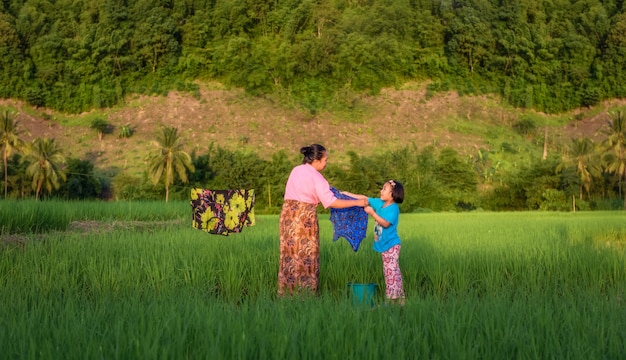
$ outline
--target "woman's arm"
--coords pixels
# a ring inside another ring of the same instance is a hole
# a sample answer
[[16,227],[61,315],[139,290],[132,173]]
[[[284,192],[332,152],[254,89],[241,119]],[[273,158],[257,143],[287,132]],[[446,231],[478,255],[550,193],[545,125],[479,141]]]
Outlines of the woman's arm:
[[329,207],[332,208],[339,208],[360,207],[364,207],[368,205],[368,201],[367,198],[361,198],[363,199],[351,200],[341,199],[337,199],[332,202]]
[[367,199],[367,196],[359,194],[356,194],[345,191],[341,191],[341,194],[345,195],[358,199],[363,199],[363,198]]

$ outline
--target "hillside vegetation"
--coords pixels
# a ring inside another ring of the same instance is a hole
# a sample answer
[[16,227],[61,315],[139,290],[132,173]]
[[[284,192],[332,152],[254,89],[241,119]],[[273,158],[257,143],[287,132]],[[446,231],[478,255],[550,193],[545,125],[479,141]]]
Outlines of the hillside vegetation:
[[74,113],[115,105],[131,94],[164,94],[172,90],[196,90],[194,80],[211,79],[256,95],[270,95],[282,102],[292,102],[312,114],[331,108],[349,108],[360,94],[378,94],[382,89],[417,80],[432,79],[431,91],[457,90],[465,94],[497,94],[512,105],[556,113],[596,104],[601,100],[626,97],[626,18],[623,1],[607,0],[496,1],[322,0],[273,1],[257,0],[178,0],[86,1],[11,0],[0,2],[0,97],[23,99],[31,104]]
[[[326,175],[335,185],[374,196],[386,177],[404,181],[410,195],[402,211],[453,210],[597,209],[626,207],[626,126],[622,100],[626,95],[626,17],[623,1],[608,0],[494,1],[324,0],[285,1],[197,0],[67,1],[31,0],[0,2],[0,97],[3,103],[4,197],[36,197],[135,199],[187,198],[190,186],[220,188],[256,188],[259,207],[275,211],[280,204],[284,181],[302,145],[319,141],[330,149],[332,160]],[[14,119],[31,133],[19,135],[33,143],[20,149],[14,141]],[[160,172],[168,158],[182,161],[176,174]],[[168,138],[172,146],[155,147],[152,140]]]
[[[420,176],[428,178],[429,169],[397,169],[393,167],[414,167],[431,147],[435,158],[444,148],[454,149],[462,162],[475,172],[477,189],[470,190],[471,196],[455,194],[453,203],[433,199],[440,207],[429,205],[424,206],[441,210],[460,201],[477,204],[482,202],[475,196],[493,191],[494,186],[507,185],[520,169],[529,168],[543,162],[544,142],[548,157],[563,160],[572,138],[588,138],[600,143],[603,139],[601,129],[607,125],[609,112],[624,108],[625,101],[616,100],[558,115],[551,115],[507,106],[494,96],[460,96],[454,92],[428,94],[427,84],[412,83],[401,89],[384,89],[378,96],[362,96],[350,112],[321,112],[315,115],[293,108],[281,107],[264,98],[250,96],[240,90],[228,90],[216,83],[198,84],[199,91],[194,94],[183,92],[172,92],[166,96],[136,96],[128,99],[124,106],[74,115],[43,108],[35,108],[19,101],[3,100],[0,105],[16,112],[19,123],[26,131],[22,136],[27,142],[42,137],[56,139],[66,157],[86,160],[94,165],[94,172],[102,181],[106,197],[124,198],[121,191],[113,189],[116,177],[135,178],[134,183],[145,182],[148,156],[159,149],[153,140],[161,127],[174,127],[179,130],[185,151],[197,158],[207,156],[216,161],[234,154],[245,154],[237,161],[245,167],[249,155],[271,163],[276,155],[287,162],[284,173],[273,180],[257,178],[261,204],[277,206],[288,168],[299,161],[298,151],[301,146],[316,142],[324,144],[331,152],[331,165],[327,175],[345,187],[375,194],[377,178],[399,176],[409,182]],[[231,186],[247,175],[220,175],[226,171],[217,167],[209,177],[184,185],[177,180],[175,187],[183,199],[189,186]],[[353,172],[358,168],[370,166],[377,169],[354,175],[375,184],[362,187],[340,171]],[[106,119],[111,128],[100,138],[92,126],[94,119]],[[408,165],[386,163],[388,155],[407,151]],[[125,126],[134,130],[130,137],[121,137],[120,132]],[[414,198],[413,209],[427,204],[426,199]],[[272,200],[266,201],[265,187],[270,186]],[[162,193],[158,188],[151,190],[135,190],[138,196],[146,191]],[[575,185],[570,191],[577,196],[579,191]],[[524,203],[516,205],[522,208],[533,208]],[[559,189],[558,183],[544,186]],[[557,163],[549,162],[553,173]],[[567,202],[560,208],[567,209]]]
[[[153,142],[156,133],[161,126],[170,126],[180,129],[187,152],[205,153],[212,144],[231,150],[245,150],[257,152],[266,159],[273,153],[283,150],[296,156],[300,147],[315,142],[323,144],[333,153],[334,162],[345,163],[347,151],[354,151],[362,155],[371,155],[387,150],[397,150],[412,144],[420,148],[432,145],[438,148],[450,146],[466,157],[476,156],[479,151],[498,153],[502,151],[502,143],[508,143],[526,156],[540,155],[543,150],[544,127],[548,127],[548,150],[557,153],[569,139],[576,137],[600,138],[598,132],[608,119],[607,112],[624,105],[626,101],[615,100],[592,107],[555,115],[510,107],[500,101],[497,97],[481,96],[460,96],[455,92],[428,95],[425,84],[411,84],[400,90],[384,89],[380,95],[362,97],[350,112],[323,112],[313,115],[298,109],[280,107],[270,101],[250,96],[239,90],[226,90],[217,83],[201,84],[199,93],[172,92],[165,96],[135,96],[128,99],[124,105],[75,115],[44,108],[35,108],[19,101],[1,100],[0,105],[18,112],[17,119],[27,132],[22,136],[27,142],[39,137],[55,138],[62,146],[66,155],[91,160],[102,173],[124,169],[134,173],[145,172],[145,160],[149,152],[155,149]],[[91,125],[94,118],[106,119],[113,127],[100,139]],[[135,131],[131,137],[125,138],[119,136],[120,129],[127,125]],[[521,121],[528,121],[533,124],[521,134],[515,127]]]

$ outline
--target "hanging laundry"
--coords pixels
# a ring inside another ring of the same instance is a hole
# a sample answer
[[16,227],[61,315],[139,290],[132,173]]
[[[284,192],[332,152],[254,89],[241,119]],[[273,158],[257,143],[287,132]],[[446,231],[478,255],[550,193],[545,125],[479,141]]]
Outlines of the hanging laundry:
[[211,234],[228,235],[231,233],[240,233],[245,226],[252,226],[255,224],[254,207],[254,190],[213,190],[193,188],[191,192],[192,222],[192,226],[197,229],[205,231]]
[[[356,206],[354,207],[339,209],[331,208],[330,213],[330,220],[333,224],[334,232],[333,241],[335,241],[341,237],[344,237],[349,243],[354,251],[357,251],[363,239],[366,237],[368,221],[368,214],[360,207]],[[338,199],[354,200],[354,198],[343,194],[338,190],[331,186],[331,190]]]

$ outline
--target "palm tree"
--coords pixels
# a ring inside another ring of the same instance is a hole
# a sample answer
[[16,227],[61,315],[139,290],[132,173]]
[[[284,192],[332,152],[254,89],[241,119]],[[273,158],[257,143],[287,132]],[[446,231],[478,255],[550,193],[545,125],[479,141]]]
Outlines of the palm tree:
[[26,174],[32,181],[32,188],[36,193],[36,201],[44,187],[50,194],[53,188],[58,189],[60,185],[59,179],[65,181],[66,175],[61,166],[65,163],[65,159],[60,149],[53,139],[43,138],[37,138],[31,144],[26,155],[22,160],[28,163],[26,170]]
[[595,152],[595,146],[592,140],[586,137],[582,138],[572,139],[572,143],[570,144],[568,158],[565,162],[576,167],[576,174],[580,177],[579,197],[582,201],[583,195],[583,188],[587,193],[588,199],[590,196],[590,188],[594,176],[599,176],[600,170],[593,159]]
[[8,188],[8,158],[11,154],[12,150],[21,148],[23,146],[23,142],[19,137],[21,132],[17,127],[19,122],[14,118],[15,114],[7,109],[0,116],[0,142],[3,152],[4,176],[4,197],[7,198]]
[[174,181],[175,172],[183,182],[187,183],[187,170],[191,171],[195,170],[191,160],[191,156],[182,150],[182,142],[177,128],[169,127],[164,127],[156,136],[156,142],[159,147],[158,152],[151,155],[149,163],[149,174],[153,183],[156,184],[163,180],[166,192],[165,202],[168,202],[169,194],[169,187]]
[[[603,143],[606,151],[603,158],[607,172],[617,175],[618,179],[618,186],[620,198],[622,197],[622,181],[626,173],[626,152],[624,148],[626,145],[626,120],[621,110],[617,111],[608,113],[610,118],[607,122],[608,127],[603,130],[603,131],[607,136]],[[624,209],[626,209],[626,193],[624,196]]]

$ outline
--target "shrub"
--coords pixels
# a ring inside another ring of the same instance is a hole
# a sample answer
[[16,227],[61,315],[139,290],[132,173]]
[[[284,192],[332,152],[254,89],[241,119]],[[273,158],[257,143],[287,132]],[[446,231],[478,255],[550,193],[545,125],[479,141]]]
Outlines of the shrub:
[[525,118],[518,120],[513,126],[513,128],[518,134],[523,135],[530,135],[534,133],[537,127],[535,122],[531,119],[527,118]]
[[135,129],[128,124],[121,126],[119,130],[119,138],[129,138],[135,133]]
[[30,88],[26,90],[25,98],[28,104],[32,105],[36,107],[40,107],[45,106],[45,98],[44,94],[42,90],[38,88]]
[[102,118],[98,117],[94,119],[93,119],[89,127],[97,131],[99,140],[102,140],[102,138],[104,134],[108,134],[112,132],[112,127],[108,121]]

